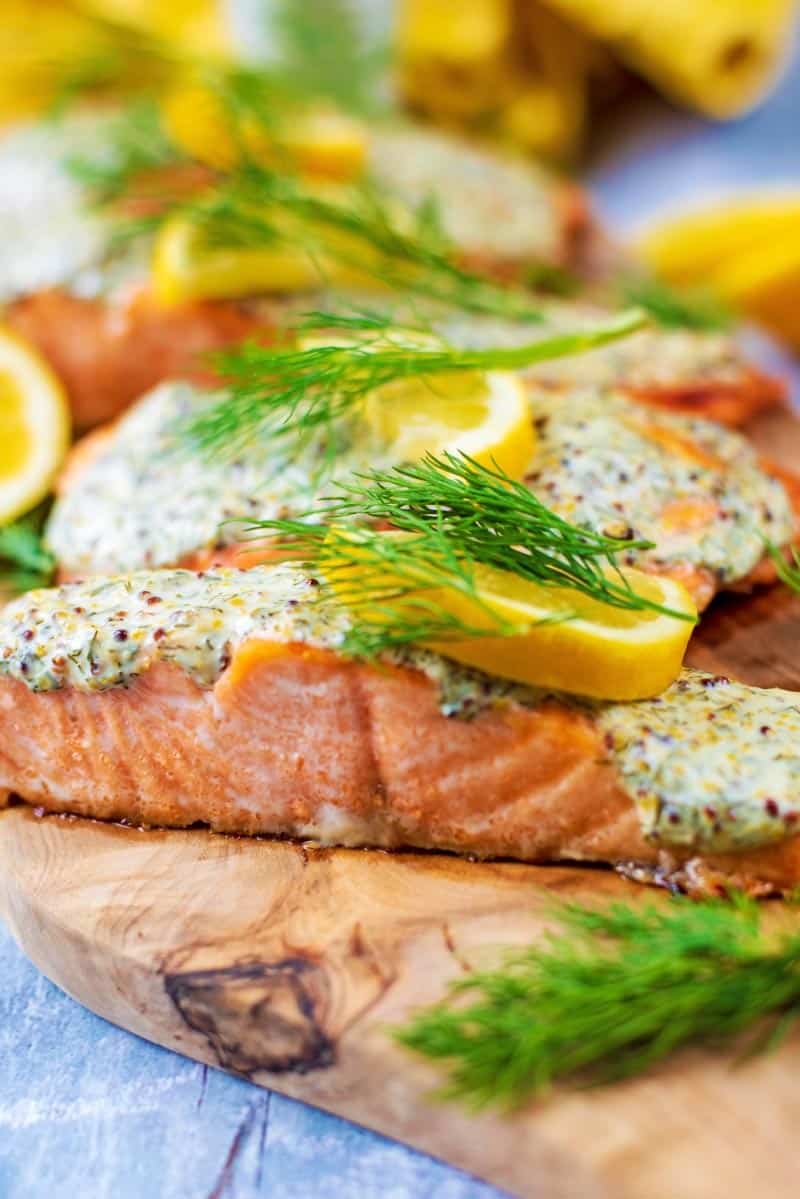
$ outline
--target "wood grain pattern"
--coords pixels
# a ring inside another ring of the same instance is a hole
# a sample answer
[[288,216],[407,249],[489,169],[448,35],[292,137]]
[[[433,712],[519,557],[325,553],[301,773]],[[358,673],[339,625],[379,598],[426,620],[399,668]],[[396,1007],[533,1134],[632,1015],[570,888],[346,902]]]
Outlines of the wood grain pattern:
[[[0,816],[0,910],[25,951],[48,976],[90,1009],[149,1039],[405,1141],[530,1199],[736,1199],[758,1195],[789,1199],[797,1194],[800,1040],[734,1071],[726,1058],[687,1053],[646,1078],[583,1094],[562,1092],[513,1116],[476,1115],[431,1100],[438,1072],[394,1045],[388,1032],[416,1006],[437,999],[451,977],[492,960],[500,946],[523,944],[543,934],[552,897],[652,899],[654,895],[603,870],[468,862],[442,855],[316,850],[285,842],[214,836],[203,830],[146,832],[69,818],[41,817],[20,806]],[[800,687],[800,601],[776,588],[716,603],[691,646],[693,663],[758,684]],[[791,457],[800,447],[799,426],[785,416],[762,423],[756,434],[773,457]]]

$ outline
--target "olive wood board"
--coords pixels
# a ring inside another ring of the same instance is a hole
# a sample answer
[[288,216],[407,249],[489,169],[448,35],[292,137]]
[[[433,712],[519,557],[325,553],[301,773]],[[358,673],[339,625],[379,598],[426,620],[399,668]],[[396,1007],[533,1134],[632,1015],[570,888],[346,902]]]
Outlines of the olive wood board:
[[[651,901],[661,895],[597,868],[471,862],[440,854],[320,849],[284,841],[219,836],[205,830],[145,831],[68,817],[42,816],[21,805],[0,814],[0,911],[25,952],[48,977],[87,1007],[138,1035],[379,1131],[457,1165],[525,1199],[753,1199],[796,1199],[800,1174],[800,1036],[775,1053],[732,1067],[731,1058],[698,1051],[686,1052],[641,1078],[594,1090],[560,1090],[514,1114],[472,1112],[433,1095],[443,1077],[436,1068],[397,1046],[390,1034],[418,1006],[440,998],[448,981],[495,960],[500,949],[540,938],[551,920],[553,899]],[[800,600],[780,587],[746,597],[730,597],[716,603],[692,642],[690,660],[696,665],[758,684],[800,688]],[[800,423],[783,413],[760,421],[754,431],[766,451],[789,466],[800,461]]]

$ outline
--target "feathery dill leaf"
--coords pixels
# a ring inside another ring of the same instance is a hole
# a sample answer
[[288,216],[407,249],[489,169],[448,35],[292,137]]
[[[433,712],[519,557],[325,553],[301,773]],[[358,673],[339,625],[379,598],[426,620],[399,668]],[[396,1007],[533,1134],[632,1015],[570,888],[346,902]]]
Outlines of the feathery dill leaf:
[[[348,344],[321,345],[307,349],[262,347],[251,343],[216,356],[217,369],[228,385],[224,398],[182,423],[181,434],[204,452],[234,454],[255,437],[282,437],[290,435],[304,440],[324,426],[332,443],[336,443],[338,421],[356,413],[368,394],[396,380],[431,377],[441,373],[521,369],[539,362],[577,353],[611,342],[639,328],[646,318],[639,311],[629,309],[576,332],[560,332],[523,346],[481,349],[456,349],[442,341],[438,348],[413,347],[387,330]],[[343,327],[345,318],[316,315],[320,326]]]
[[442,1003],[419,1012],[394,1035],[402,1045],[446,1067],[448,1078],[444,1093],[478,1108],[492,1105],[511,1108],[545,1092],[558,1080],[582,1084],[608,1083],[642,1073],[677,1050],[691,1046],[742,1049],[741,1037],[750,1034],[744,1052],[755,1052],[776,1046],[800,1017],[800,928],[767,934],[758,904],[745,898],[698,902],[676,897],[662,906],[560,907],[554,913],[560,927],[540,943],[510,954],[498,968],[469,975],[455,983]]
[[676,289],[654,278],[642,277],[629,279],[621,286],[621,301],[626,304],[635,305],[646,311],[656,323],[665,328],[683,328],[698,332],[728,331],[734,321],[732,315],[719,300],[708,294],[696,290]]
[[[358,617],[346,639],[344,651],[367,657],[414,642],[434,642],[478,636],[503,636],[521,632],[482,601],[475,566],[491,567],[544,586],[576,591],[617,608],[655,611],[691,620],[636,593],[615,565],[618,554],[653,547],[651,542],[620,540],[574,526],[547,508],[528,488],[496,468],[488,468],[461,454],[428,456],[419,463],[356,475],[351,481],[341,482],[317,504],[309,524],[306,519],[258,521],[248,525],[248,532],[278,534],[277,549],[319,571],[341,601]],[[435,594],[445,588],[459,592],[477,603],[481,619],[467,625],[442,611]],[[397,538],[373,526],[388,523],[405,537]],[[567,607],[549,619],[570,619]]]
[[0,591],[22,592],[36,587],[47,586],[52,580],[55,568],[55,560],[43,544],[42,531],[46,510],[44,506],[32,513],[0,528]]
[[163,127],[157,103],[151,96],[131,101],[117,113],[104,129],[103,143],[97,156],[74,155],[67,158],[65,165],[70,174],[90,191],[93,200],[100,205],[108,204],[123,197],[137,177],[186,161],[180,152],[169,139]]
[[800,554],[795,546],[791,547],[791,558],[787,560],[784,551],[772,542],[767,541],[766,548],[775,565],[777,575],[782,582],[793,591],[800,594]]
[[398,206],[377,184],[364,182],[337,193],[312,188],[290,172],[278,172],[248,160],[231,171],[210,194],[183,209],[198,226],[209,244],[257,248],[281,242],[306,253],[324,285],[332,263],[343,266],[361,278],[376,280],[389,289],[479,314],[537,322],[543,319],[540,306],[530,292],[492,282],[461,267],[440,231],[431,225],[429,211],[423,203],[415,212]]

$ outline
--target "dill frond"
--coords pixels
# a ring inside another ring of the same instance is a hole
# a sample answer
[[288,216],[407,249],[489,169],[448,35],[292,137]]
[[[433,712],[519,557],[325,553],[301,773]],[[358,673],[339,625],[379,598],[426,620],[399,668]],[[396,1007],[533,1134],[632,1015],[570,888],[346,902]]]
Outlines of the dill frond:
[[[430,456],[417,464],[356,475],[352,481],[342,482],[309,513],[296,520],[265,520],[247,525],[248,534],[277,534],[276,550],[301,561],[321,574],[337,597],[357,618],[343,648],[354,655],[370,657],[407,644],[484,636],[505,636],[521,631],[482,602],[475,566],[490,567],[547,587],[567,589],[620,609],[656,611],[688,620],[687,615],[662,606],[636,593],[616,566],[618,555],[652,547],[652,542],[621,540],[576,527],[548,509],[525,485],[463,456],[447,455],[441,458]],[[479,606],[481,621],[469,625],[442,612],[435,595],[444,588],[460,592]],[[374,527],[387,525],[406,535],[398,539]],[[570,619],[567,608],[553,619]]]
[[389,48],[368,35],[364,19],[351,0],[316,0],[310,5],[292,0],[281,0],[274,9],[270,26],[277,42],[276,62],[273,68],[284,85],[306,100],[313,96],[331,101],[345,110],[358,115],[371,116],[382,109],[381,87],[389,58]]
[[123,197],[136,180],[150,172],[157,172],[186,160],[169,139],[163,127],[157,103],[152,97],[143,97],[131,101],[117,112],[104,129],[104,139],[96,157],[74,155],[66,159],[65,165],[71,176],[88,189],[94,202],[100,205],[109,204]]
[[766,548],[775,566],[778,577],[784,584],[796,593],[800,594],[800,554],[795,546],[791,547],[791,557],[787,560],[784,550],[771,542],[766,542]]
[[[521,369],[535,363],[585,351],[618,339],[641,327],[645,319],[642,313],[630,309],[576,332],[558,333],[523,346],[469,350],[456,349],[442,341],[440,348],[417,348],[386,330],[379,316],[366,315],[376,334],[348,344],[322,345],[309,349],[273,348],[249,344],[217,356],[217,366],[228,387],[223,398],[183,423],[180,433],[204,452],[234,454],[253,438],[293,436],[304,440],[324,426],[332,442],[336,441],[338,422],[356,413],[369,393],[397,380],[429,377],[440,373]],[[319,327],[345,328],[348,317],[314,314]],[[349,318],[351,328],[357,329],[364,318]]]
[[336,263],[391,290],[474,313],[539,323],[543,318],[540,306],[530,292],[494,283],[459,266],[453,248],[446,242],[439,226],[431,223],[430,206],[423,203],[415,212],[399,208],[376,183],[362,183],[337,196],[313,188],[290,172],[277,172],[249,160],[236,168],[208,195],[184,209],[201,228],[210,244],[257,247],[274,244],[277,240],[305,252],[320,274],[320,286],[326,283],[326,264]]
[[733,316],[717,298],[697,290],[677,289],[653,278],[643,277],[628,280],[621,286],[621,301],[626,304],[636,305],[648,313],[658,325],[664,328],[682,328],[698,332],[715,332],[729,330],[733,322]]
[[449,1074],[444,1095],[461,1099],[477,1109],[491,1105],[512,1108],[547,1092],[558,1080],[584,1084],[607,1083],[638,1075],[684,1047],[735,1048],[742,1054],[741,1038],[748,1034],[745,1053],[774,1047],[800,1019],[800,932],[796,927],[768,936],[757,903],[743,898],[698,902],[676,897],[663,906],[562,907],[554,912],[559,927],[538,945],[510,954],[499,968],[469,975],[452,985],[445,1002],[417,1013],[395,1036],[402,1045],[444,1066]]

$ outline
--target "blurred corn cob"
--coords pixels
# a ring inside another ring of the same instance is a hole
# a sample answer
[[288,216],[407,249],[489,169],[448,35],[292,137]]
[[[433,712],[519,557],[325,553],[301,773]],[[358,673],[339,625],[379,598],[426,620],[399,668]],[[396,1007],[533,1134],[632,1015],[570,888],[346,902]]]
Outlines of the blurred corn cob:
[[447,124],[494,135],[514,143],[535,154],[556,158],[572,158],[581,144],[590,90],[596,81],[612,79],[616,73],[610,55],[542,5],[531,0],[471,0],[469,5],[454,4],[452,0],[400,0],[398,18],[399,73],[401,90],[413,109]]
[[785,44],[796,0],[582,0],[471,0],[466,6],[451,0],[399,0],[398,28],[401,91],[414,109],[442,122],[507,139],[530,151],[556,158],[571,158],[580,146],[591,106],[618,88],[625,67],[637,72],[671,97],[716,118],[730,116],[753,104],[773,80]]
[[585,33],[602,41],[625,63],[671,97],[712,117],[725,118],[743,112],[761,97],[773,81],[788,44],[789,31],[797,0],[547,0],[548,6]]

